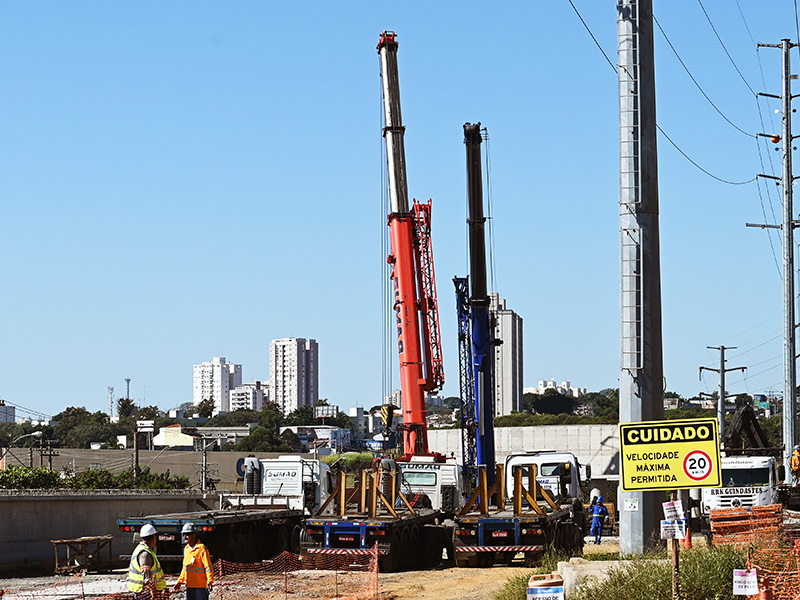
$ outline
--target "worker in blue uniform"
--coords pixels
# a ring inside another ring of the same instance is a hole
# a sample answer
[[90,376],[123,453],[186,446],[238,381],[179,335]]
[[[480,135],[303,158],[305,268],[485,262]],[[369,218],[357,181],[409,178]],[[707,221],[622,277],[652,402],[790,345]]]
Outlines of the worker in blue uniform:
[[600,544],[601,542],[603,526],[606,518],[609,516],[608,510],[603,503],[603,497],[599,496],[596,501],[592,503],[589,509],[592,518],[590,534],[595,537],[594,544]]

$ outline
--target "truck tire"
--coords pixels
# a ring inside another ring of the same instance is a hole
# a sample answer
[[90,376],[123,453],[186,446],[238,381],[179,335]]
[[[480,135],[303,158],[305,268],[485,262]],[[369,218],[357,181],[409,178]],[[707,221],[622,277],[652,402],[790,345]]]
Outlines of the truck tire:
[[295,525],[292,530],[290,541],[290,545],[289,552],[295,554],[299,554],[300,552],[301,526]]
[[274,555],[282,554],[281,553],[288,550],[290,546],[290,541],[289,532],[286,525],[282,525],[278,528],[275,543],[275,550]]
[[409,556],[409,570],[418,570],[425,567],[427,555],[420,543],[419,529],[415,525],[410,534],[410,545],[407,551]]

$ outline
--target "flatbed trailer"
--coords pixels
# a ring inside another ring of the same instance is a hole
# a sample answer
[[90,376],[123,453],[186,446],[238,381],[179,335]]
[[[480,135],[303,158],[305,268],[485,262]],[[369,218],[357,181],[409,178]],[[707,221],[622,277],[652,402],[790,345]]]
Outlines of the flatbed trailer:
[[464,567],[471,566],[487,567],[497,563],[508,564],[520,553],[524,553],[526,566],[533,566],[549,547],[567,552],[582,549],[583,529],[574,523],[572,508],[562,508],[543,515],[528,514],[516,516],[511,509],[492,513],[488,516],[470,515],[456,518],[454,549],[456,565]]
[[[152,524],[159,533],[158,550],[159,560],[163,563],[178,562],[183,556],[181,529],[185,524],[192,523],[198,531],[201,539],[208,549],[213,559],[223,559],[238,562],[252,562],[269,558],[285,550],[298,553],[300,536],[305,514],[303,510],[272,507],[270,508],[217,510],[175,513],[117,519],[117,525],[121,531],[137,533],[144,524]],[[129,561],[130,554],[119,556]]]
[[313,565],[314,557],[322,555],[364,555],[372,553],[377,543],[380,571],[387,572],[432,568],[440,564],[443,551],[452,538],[452,527],[442,525],[445,515],[442,511],[431,509],[420,509],[414,514],[400,514],[397,518],[378,516],[372,518],[361,515],[349,515],[307,519],[304,538],[301,544],[301,552]]
[[[478,474],[479,486],[455,518],[454,545],[454,556],[457,566],[468,567],[487,567],[497,563],[509,563],[520,553],[524,553],[525,566],[533,566],[549,547],[569,554],[582,552],[586,530],[586,518],[581,501],[576,498],[567,498],[559,503],[536,480],[536,465],[514,469],[514,489],[510,500],[506,499],[504,488],[504,465],[498,465],[494,485],[488,486],[485,467],[480,465]],[[527,471],[528,490],[523,484],[523,471]]]

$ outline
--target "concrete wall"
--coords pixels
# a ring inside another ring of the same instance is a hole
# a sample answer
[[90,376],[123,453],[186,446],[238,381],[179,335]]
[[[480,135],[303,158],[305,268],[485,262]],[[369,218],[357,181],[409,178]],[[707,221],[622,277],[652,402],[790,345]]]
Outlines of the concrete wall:
[[[110,493],[73,491],[47,492],[0,490],[0,569],[14,575],[14,568],[25,565],[36,566],[52,571],[55,567],[54,539],[70,539],[80,537],[113,534],[112,549],[115,557],[133,549],[132,534],[118,531],[116,522],[118,518],[200,510],[197,500],[203,496],[196,492],[155,492],[120,490]],[[216,507],[215,498],[211,497],[204,501],[210,506]]]
[[[582,465],[591,465],[593,479],[617,481],[619,476],[619,450],[618,427],[615,423],[605,425],[561,425],[530,427],[503,427],[495,429],[496,453],[499,461],[509,454],[537,450],[553,450],[574,453]],[[452,452],[461,460],[462,454],[460,429],[450,430],[429,430],[429,445],[432,450],[448,454]]]

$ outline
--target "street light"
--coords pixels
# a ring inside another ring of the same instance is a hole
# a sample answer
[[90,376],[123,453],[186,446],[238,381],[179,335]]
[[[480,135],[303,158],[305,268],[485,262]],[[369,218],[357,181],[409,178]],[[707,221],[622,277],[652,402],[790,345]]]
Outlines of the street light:
[[12,446],[17,442],[22,439],[29,437],[33,437],[40,438],[42,437],[43,433],[42,431],[34,431],[34,432],[20,436],[15,439],[9,443],[8,447],[3,449],[3,451],[0,455],[0,460],[2,460],[9,451]]

